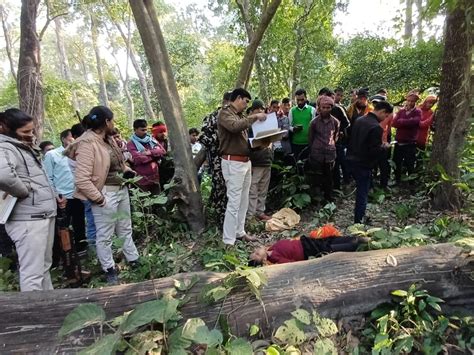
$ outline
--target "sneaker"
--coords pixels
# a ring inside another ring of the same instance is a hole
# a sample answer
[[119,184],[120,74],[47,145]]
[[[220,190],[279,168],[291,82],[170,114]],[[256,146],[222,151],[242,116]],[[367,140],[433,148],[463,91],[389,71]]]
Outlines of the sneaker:
[[140,259],[137,259],[133,261],[129,261],[128,263],[131,269],[136,269],[140,267],[141,265],[140,261],[138,260]]
[[267,221],[271,219],[271,217],[263,213],[261,214],[260,214],[256,217],[260,220],[263,221]]
[[111,285],[118,285],[119,281],[118,280],[117,271],[116,273],[115,267],[112,267],[108,269],[107,270],[105,274],[106,274],[106,279],[108,284]]

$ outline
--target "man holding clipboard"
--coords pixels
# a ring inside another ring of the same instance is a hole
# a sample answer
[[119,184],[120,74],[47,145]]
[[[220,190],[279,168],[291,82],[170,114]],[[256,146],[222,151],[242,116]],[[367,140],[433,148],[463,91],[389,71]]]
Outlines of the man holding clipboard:
[[247,241],[253,241],[255,238],[248,236],[245,231],[245,220],[248,207],[249,197],[249,192],[251,181],[251,165],[249,157],[250,151],[248,140],[248,129],[256,120],[265,121],[267,116],[263,113],[258,113],[245,117],[243,113],[251,99],[250,93],[242,88],[235,88],[230,95],[230,104],[222,108],[218,115],[217,119],[219,143],[219,150],[222,160],[222,172],[226,184],[228,201],[225,214],[223,230],[223,242],[227,245],[234,245],[237,238]]

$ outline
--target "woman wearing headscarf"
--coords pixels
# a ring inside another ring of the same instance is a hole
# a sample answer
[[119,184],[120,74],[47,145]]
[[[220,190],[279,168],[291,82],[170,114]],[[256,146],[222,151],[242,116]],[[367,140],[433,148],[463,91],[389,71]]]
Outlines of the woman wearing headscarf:
[[434,114],[432,108],[437,101],[437,97],[433,95],[428,95],[424,100],[418,107],[421,111],[421,117],[418,134],[417,141],[417,145],[418,149],[425,150],[429,135],[430,128],[433,122],[433,118]]
[[0,121],[3,131],[0,135],[0,190],[2,190],[3,199],[10,195],[18,199],[5,225],[6,231],[15,244],[19,262],[20,280],[20,291],[49,290],[53,289],[49,270],[51,266],[56,212],[56,203],[54,194],[42,165],[40,150],[34,144],[35,140],[34,131],[35,127],[33,118],[20,110],[12,108],[0,113]]
[[83,120],[83,124],[87,131],[68,147],[65,153],[70,158],[76,160],[75,179],[76,188],[75,197],[92,202],[92,211],[96,227],[96,243],[97,255],[109,284],[117,284],[118,280],[111,247],[111,241],[113,234],[124,240],[123,247],[123,252],[129,264],[133,265],[137,264],[139,255],[132,238],[132,229],[130,213],[130,205],[128,189],[124,184],[120,174],[131,169],[125,166],[122,152],[112,137],[114,125],[113,113],[109,108],[102,106],[95,106]]

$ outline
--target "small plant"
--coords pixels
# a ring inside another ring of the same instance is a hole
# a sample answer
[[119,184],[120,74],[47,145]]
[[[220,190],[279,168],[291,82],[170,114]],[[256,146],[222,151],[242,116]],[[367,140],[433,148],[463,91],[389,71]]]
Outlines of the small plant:
[[18,291],[19,289],[17,274],[11,270],[12,260],[8,258],[4,257],[0,257],[0,291],[4,292],[11,291]]
[[309,193],[310,187],[305,181],[305,177],[301,175],[297,174],[296,168],[293,166],[282,167],[276,164],[275,163],[272,167],[278,171],[278,182],[274,187],[269,190],[269,200],[272,201],[276,209],[283,207],[295,208],[301,210],[311,204],[311,198]]
[[415,204],[405,203],[400,203],[395,205],[392,209],[395,215],[398,222],[403,224],[407,223],[409,218],[415,217],[417,212],[417,208]]
[[396,290],[392,292],[393,301],[378,307],[370,314],[369,327],[362,332],[364,337],[362,349],[358,348],[354,349],[353,353],[366,353],[370,348],[373,355],[380,354],[403,354],[415,352],[421,352],[425,354],[439,354],[447,342],[453,331],[458,331],[456,337],[458,343],[465,349],[467,345],[474,341],[473,323],[471,318],[448,318],[441,313],[442,310],[440,304],[444,302],[442,299],[429,295],[426,290],[421,290],[415,285],[411,285],[408,290]]
[[331,202],[325,205],[321,208],[318,211],[314,216],[310,224],[314,227],[318,227],[329,222],[334,215],[337,208],[335,204]]
[[434,224],[430,227],[430,234],[438,240],[441,241],[449,241],[453,242],[463,238],[470,237],[474,236],[474,231],[469,228],[463,221],[449,216],[445,216],[439,218],[435,220]]

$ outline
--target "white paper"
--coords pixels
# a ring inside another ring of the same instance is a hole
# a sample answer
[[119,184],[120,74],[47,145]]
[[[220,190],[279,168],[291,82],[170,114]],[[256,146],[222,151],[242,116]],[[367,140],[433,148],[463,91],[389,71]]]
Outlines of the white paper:
[[0,224],[5,224],[7,221],[16,203],[17,199],[17,198],[10,195],[8,195],[4,200],[3,198],[4,192],[0,190]]
[[264,133],[268,133],[275,132],[279,130],[278,126],[278,122],[277,118],[276,113],[272,112],[274,113],[267,114],[267,117],[265,121],[261,121],[257,120],[256,122],[252,124],[253,137],[256,138]]

